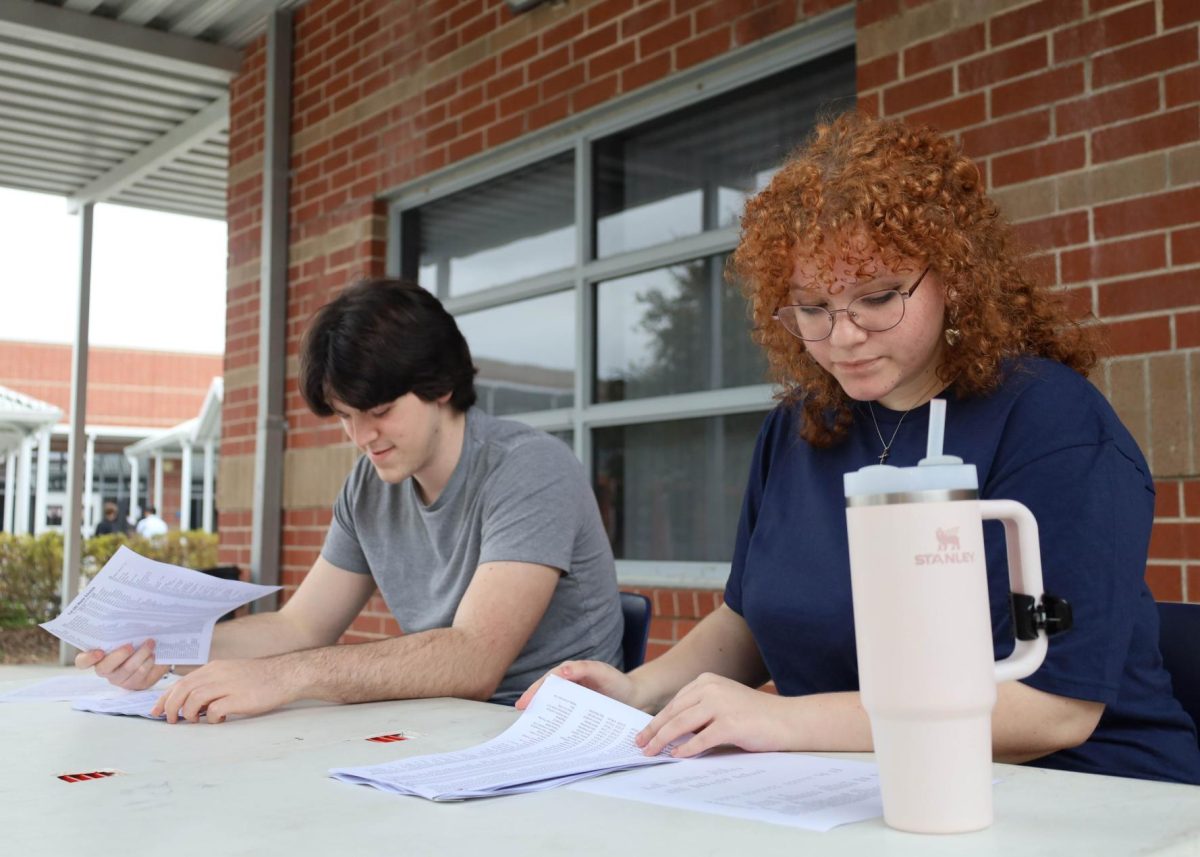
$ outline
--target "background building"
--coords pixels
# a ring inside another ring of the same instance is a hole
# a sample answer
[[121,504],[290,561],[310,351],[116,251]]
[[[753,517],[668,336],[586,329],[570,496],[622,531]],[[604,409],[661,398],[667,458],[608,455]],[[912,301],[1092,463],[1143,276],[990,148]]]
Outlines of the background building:
[[[1157,518],[1147,575],[1158,598],[1200,600],[1200,5],[1192,0],[678,0],[568,0],[518,12],[501,0],[404,2],[311,0],[294,10],[290,95],[268,65],[268,37],[252,40],[230,88],[228,202],[230,268],[220,497],[223,562],[252,564],[259,356],[264,181],[271,129],[288,137],[285,434],[282,494],[282,584],[293,590],[318,554],[334,497],[355,455],[333,423],[310,416],[295,389],[297,345],[311,312],[361,275],[404,274],[439,294],[457,317],[481,366],[482,403],[495,413],[512,414],[562,436],[590,468],[624,583],[652,593],[658,615],[651,635],[659,652],[720,602],[751,445],[770,398],[738,294],[722,277],[723,260],[736,243],[738,207],[803,136],[818,111],[851,108],[933,124],[959,135],[1025,240],[1041,249],[1043,269],[1107,327],[1113,349],[1095,378],[1147,453],[1158,485]],[[369,638],[395,630],[385,606],[375,598],[353,626],[352,639]],[[263,119],[268,92],[284,91],[290,120]]]
[[[95,347],[90,349],[91,368],[85,433],[91,460],[84,500],[83,532],[91,534],[100,519],[103,501],[117,502],[121,516],[152,502],[173,529],[183,524],[198,528],[205,522],[204,442],[192,444],[196,463],[185,466],[182,442],[195,437],[201,417],[207,411],[214,457],[219,433],[221,356]],[[53,419],[8,432],[10,443],[0,443],[0,521],[5,531],[34,532],[61,528],[66,487],[67,415],[70,401],[71,345],[0,341],[0,386],[27,398],[25,411],[53,411]],[[181,486],[191,482],[186,512]],[[22,438],[28,453],[28,464],[21,464]],[[27,466],[29,476],[22,481],[19,475]],[[6,419],[0,413],[0,435]],[[208,470],[215,471],[215,456]]]

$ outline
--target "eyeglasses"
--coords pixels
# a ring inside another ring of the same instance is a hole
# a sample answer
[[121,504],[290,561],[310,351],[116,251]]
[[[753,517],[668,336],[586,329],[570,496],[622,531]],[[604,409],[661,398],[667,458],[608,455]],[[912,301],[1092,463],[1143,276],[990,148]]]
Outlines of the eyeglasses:
[[871,332],[882,332],[897,326],[904,317],[907,300],[914,294],[929,270],[929,265],[920,274],[906,293],[898,288],[890,288],[865,294],[851,301],[846,308],[832,311],[820,306],[798,304],[781,306],[771,316],[777,321],[792,335],[804,341],[821,341],[832,335],[836,314],[843,313],[859,328]]

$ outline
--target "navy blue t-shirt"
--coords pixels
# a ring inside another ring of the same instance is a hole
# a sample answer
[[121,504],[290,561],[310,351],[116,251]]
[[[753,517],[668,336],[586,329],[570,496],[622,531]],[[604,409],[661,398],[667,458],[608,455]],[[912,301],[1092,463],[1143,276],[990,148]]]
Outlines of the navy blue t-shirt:
[[[1028,358],[1010,364],[1000,388],[985,396],[959,398],[948,390],[944,451],[977,466],[981,499],[1013,499],[1026,505],[1038,520],[1045,590],[1069,600],[1074,608],[1075,628],[1051,638],[1044,666],[1023,682],[1047,693],[1105,703],[1105,710],[1091,738],[1081,746],[1053,753],[1029,764],[1068,770],[1200,784],[1200,755],[1194,726],[1174,696],[1158,650],[1158,615],[1143,577],[1154,507],[1153,479],[1138,447],[1102,395],[1079,374],[1053,361]],[[842,474],[876,462],[883,446],[865,404],[857,404],[848,437],[830,449],[815,449],[798,436],[799,409],[780,405],[768,417],[756,443],[726,595],[727,604],[745,619],[780,694],[793,695],[858,690],[858,684]],[[1003,524],[984,522],[995,657],[1006,657],[1014,648]],[[875,405],[874,412],[884,439],[897,431],[888,464],[912,467],[925,453],[929,406],[903,414]]]

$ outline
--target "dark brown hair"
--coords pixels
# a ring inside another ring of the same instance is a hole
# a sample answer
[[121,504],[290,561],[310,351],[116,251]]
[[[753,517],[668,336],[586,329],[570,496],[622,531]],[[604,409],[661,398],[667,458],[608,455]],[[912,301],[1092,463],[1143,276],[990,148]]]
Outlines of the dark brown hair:
[[412,392],[425,401],[432,401],[450,392],[450,405],[459,412],[466,411],[477,400],[474,385],[475,370],[467,344],[453,318],[436,298],[417,284],[388,279],[356,282],[315,313],[300,350],[299,390],[311,410],[320,417],[334,414],[330,399],[336,399],[358,410],[368,410]]

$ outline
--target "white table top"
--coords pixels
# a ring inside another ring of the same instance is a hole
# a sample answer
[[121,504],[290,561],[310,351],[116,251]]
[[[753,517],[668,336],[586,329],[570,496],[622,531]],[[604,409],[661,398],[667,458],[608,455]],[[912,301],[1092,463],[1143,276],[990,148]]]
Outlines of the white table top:
[[[0,703],[0,853],[15,855],[204,855],[489,855],[585,854],[624,857],[641,854],[666,855],[995,855],[1005,857],[1155,854],[1200,856],[1200,788],[997,764],[996,823],[987,831],[955,836],[920,836],[891,830],[879,819],[820,833],[561,790],[457,803],[434,803],[329,780],[327,769],[463,748],[497,735],[518,715],[512,708],[450,699],[346,705],[302,705],[259,717],[213,726],[157,722],[72,711],[67,703]],[[51,667],[0,667],[0,691],[68,671]],[[56,775],[110,768],[123,772],[111,778],[68,784]],[[401,731],[418,735],[410,741],[378,744],[364,738]]]

